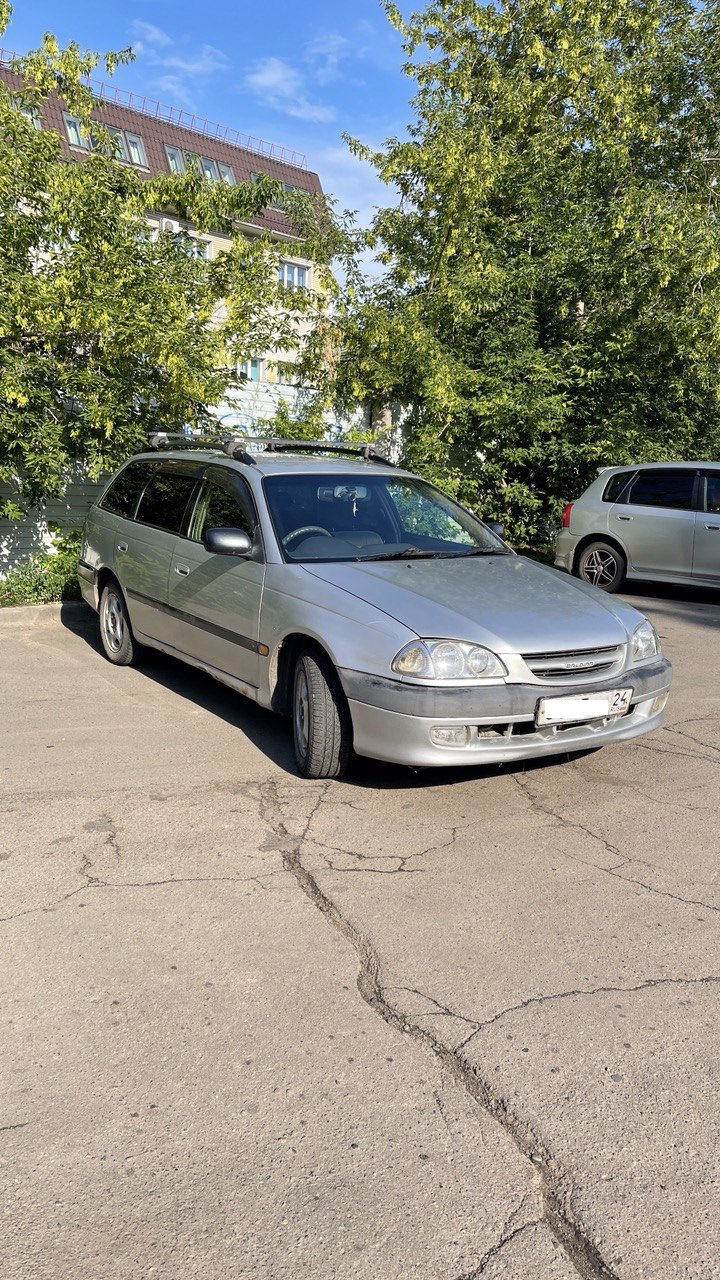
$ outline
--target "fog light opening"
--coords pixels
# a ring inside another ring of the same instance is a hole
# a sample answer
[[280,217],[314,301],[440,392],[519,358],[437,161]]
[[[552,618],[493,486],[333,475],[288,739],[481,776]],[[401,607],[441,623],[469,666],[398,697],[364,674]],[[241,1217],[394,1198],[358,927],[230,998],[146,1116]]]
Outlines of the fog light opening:
[[469,726],[433,726],[429,732],[430,740],[434,745],[459,748],[466,746],[469,740]]
[[651,705],[651,715],[657,714],[665,708],[669,695],[667,690],[654,699]]

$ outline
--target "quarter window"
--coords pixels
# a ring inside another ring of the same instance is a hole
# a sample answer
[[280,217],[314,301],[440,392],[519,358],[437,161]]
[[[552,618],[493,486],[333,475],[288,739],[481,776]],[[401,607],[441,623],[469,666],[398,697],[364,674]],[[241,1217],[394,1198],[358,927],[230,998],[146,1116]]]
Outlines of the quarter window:
[[103,495],[98,505],[102,509],[129,519],[133,518],[141,491],[152,474],[152,468],[145,462],[131,462],[117,475]]
[[614,475],[608,482],[602,496],[602,501],[610,503],[617,503],[620,499],[634,473],[630,471]]
[[648,471],[639,473],[632,485],[628,500],[631,504],[668,509],[693,510],[694,473],[688,471],[679,472],[663,471]]
[[183,527],[185,512],[189,501],[195,490],[197,480],[192,476],[162,472],[157,472],[151,480],[144,492],[137,511],[136,519],[141,522],[175,534],[179,533]]

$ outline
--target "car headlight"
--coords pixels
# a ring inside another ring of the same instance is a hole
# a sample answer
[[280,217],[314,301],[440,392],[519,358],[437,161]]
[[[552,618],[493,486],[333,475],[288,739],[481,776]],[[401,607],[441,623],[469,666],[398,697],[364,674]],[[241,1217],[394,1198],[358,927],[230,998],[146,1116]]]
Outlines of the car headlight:
[[646,620],[635,628],[632,640],[632,658],[634,662],[639,662],[660,654],[660,642],[658,634],[651,622]]
[[507,675],[507,669],[499,658],[490,650],[468,642],[440,639],[428,639],[412,642],[399,651],[391,665],[393,672],[423,680],[473,680],[503,677]]

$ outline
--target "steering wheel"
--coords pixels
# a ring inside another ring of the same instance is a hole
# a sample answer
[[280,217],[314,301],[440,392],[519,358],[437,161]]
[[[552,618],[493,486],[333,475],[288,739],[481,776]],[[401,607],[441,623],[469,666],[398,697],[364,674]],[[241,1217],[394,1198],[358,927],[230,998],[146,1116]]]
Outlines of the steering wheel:
[[301,536],[313,533],[331,538],[332,534],[325,528],[317,525],[310,525],[297,528],[283,537],[282,544],[285,548],[289,549],[289,544]]

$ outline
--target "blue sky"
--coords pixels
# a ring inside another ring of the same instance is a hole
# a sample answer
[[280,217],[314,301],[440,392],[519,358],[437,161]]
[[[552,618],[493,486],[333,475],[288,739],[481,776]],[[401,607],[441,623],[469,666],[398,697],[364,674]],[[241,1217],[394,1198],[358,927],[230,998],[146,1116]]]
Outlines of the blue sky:
[[399,36],[389,24],[378,0],[248,0],[244,3],[219,0],[207,6],[185,0],[129,0],[122,4],[82,0],[16,0],[12,21],[1,42],[16,53],[37,45],[44,30],[53,30],[62,44],[74,39],[84,47],[103,51],[133,45],[136,62],[117,71],[113,82],[130,90],[141,91],[171,105],[189,108],[202,116],[307,154],[309,167],[318,172],[325,190],[335,195],[341,207],[357,209],[363,222],[370,217],[374,205],[392,203],[392,193],[379,185],[371,169],[352,158],[342,140],[344,130],[375,147],[390,135],[403,133],[410,118],[411,81],[400,72],[403,55]]

